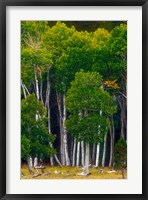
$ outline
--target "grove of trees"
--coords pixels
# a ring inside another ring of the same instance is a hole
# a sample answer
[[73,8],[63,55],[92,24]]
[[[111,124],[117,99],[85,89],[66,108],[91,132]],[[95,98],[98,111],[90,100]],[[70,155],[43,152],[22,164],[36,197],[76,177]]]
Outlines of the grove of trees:
[[22,21],[21,24],[21,119],[21,161],[28,163],[30,171],[35,158],[41,159],[47,164],[51,166],[57,165],[64,166],[84,166],[86,174],[89,174],[89,166],[102,167],[107,166],[111,168],[117,167],[121,169],[126,168],[127,156],[126,144],[127,136],[127,33],[127,27],[126,22],[74,22],[70,21],[65,22],[31,21]]

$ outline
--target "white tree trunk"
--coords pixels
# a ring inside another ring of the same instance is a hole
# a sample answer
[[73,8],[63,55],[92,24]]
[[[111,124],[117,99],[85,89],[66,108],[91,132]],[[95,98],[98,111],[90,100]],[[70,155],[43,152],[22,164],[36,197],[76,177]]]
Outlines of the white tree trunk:
[[[23,90],[24,98],[26,99],[28,93],[29,96],[30,94],[27,88],[21,79],[21,85]],[[27,94],[26,93],[27,91]]]
[[110,142],[110,156],[109,163],[109,167],[112,167],[113,163],[113,149],[112,142],[113,142],[111,137]]
[[106,152],[107,138],[107,133],[105,133],[104,138],[104,143],[103,150],[102,163],[102,167],[106,166],[105,165],[105,160]]
[[62,125],[62,121],[60,118],[60,141],[61,139],[60,149],[61,159],[62,165],[64,165],[65,167],[66,162],[65,155],[64,142],[64,138]]
[[43,86],[42,75],[40,75],[41,80],[40,83],[40,94],[41,100],[44,104],[43,99]]
[[[39,84],[37,74],[37,68],[35,65],[34,68],[35,82],[36,94],[38,101],[40,97],[39,96]],[[40,116],[39,115],[38,110],[36,116],[36,122],[38,120]]]
[[[46,97],[45,106],[47,107],[48,115],[48,130],[49,134],[51,134],[51,130],[50,115],[50,101],[49,103],[50,99],[50,83],[49,76],[49,72],[48,70],[47,77],[47,82]],[[53,156],[50,157],[50,162],[51,166],[55,165],[53,163]],[[52,145],[50,142],[50,146],[52,149]]]
[[81,141],[81,163],[83,167],[85,163],[85,159],[84,146],[84,141]]
[[30,95],[29,91],[24,83],[23,84],[25,89],[28,95]]
[[65,158],[66,166],[70,166],[70,162],[68,152],[67,138],[67,132],[66,135],[64,130],[63,142],[64,144],[64,148]]
[[32,169],[33,165],[33,161],[31,156],[29,159],[29,165]]
[[65,154],[64,141],[63,129],[62,125],[62,121],[60,118],[60,141],[61,139],[60,149],[61,159],[62,165],[66,166],[65,165],[66,163]]
[[65,102],[66,98],[65,100],[65,94],[63,94],[63,136],[64,148],[65,154],[66,166],[70,166],[70,161],[68,153],[68,149],[67,138],[67,132],[65,124],[66,120],[66,106]]
[[24,86],[24,84],[22,82],[21,85],[23,90],[24,98],[26,99],[27,96],[26,93]]
[[50,85],[49,74],[49,70],[47,73],[47,83],[46,94],[45,107],[48,108],[49,107],[50,93]]
[[64,144],[63,140],[64,142],[63,133],[63,124],[62,109],[62,102],[61,95],[56,92],[57,102],[59,114],[59,121],[60,135],[60,154],[61,160],[63,167],[65,164],[65,154],[64,148]]
[[96,162],[95,166],[98,167],[99,166],[99,162],[100,148],[100,143],[97,144],[96,157]]
[[[100,166],[99,165],[99,161],[100,149],[100,143],[97,144],[96,158],[96,167]],[[98,137],[100,134],[100,124],[98,127]],[[102,116],[102,110],[100,110],[100,116]]]
[[34,71],[35,79],[36,93],[36,94],[38,101],[40,97],[39,96],[39,84],[37,76],[37,68],[38,67],[34,66]]
[[78,141],[77,146],[77,157],[76,166],[78,167],[80,164],[80,141]]
[[33,168],[33,164],[32,157],[30,157],[27,159],[27,163],[29,171],[33,176],[34,172],[32,168]]
[[111,119],[110,130],[110,154],[109,167],[114,167],[114,127],[113,118]]
[[62,165],[59,160],[57,156],[58,155],[54,155],[56,161],[62,168]]
[[89,173],[89,145],[90,144],[86,143],[86,147],[85,160],[85,171],[84,174],[85,172],[87,176]]
[[38,167],[38,158],[36,156],[34,159],[34,169],[37,165]]
[[72,162],[72,166],[75,166],[75,161],[76,149],[76,139],[74,139],[73,150],[73,157],[71,158],[73,158]]

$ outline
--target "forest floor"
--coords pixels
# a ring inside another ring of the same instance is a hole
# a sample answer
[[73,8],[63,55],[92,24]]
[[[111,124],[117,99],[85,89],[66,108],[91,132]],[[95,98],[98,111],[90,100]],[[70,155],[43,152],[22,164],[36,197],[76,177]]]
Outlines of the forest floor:
[[[21,179],[122,179],[122,175],[121,170],[118,170],[114,172],[109,171],[112,169],[106,167],[104,168],[89,168],[90,172],[90,175],[84,176],[77,175],[79,174],[83,171],[82,167],[67,167],[53,166],[55,167],[48,166],[44,169],[44,173],[42,175],[40,169],[36,170],[34,170],[35,174],[33,175],[30,174],[28,169],[27,165],[23,165],[21,169],[22,174]],[[127,171],[125,171],[125,178],[127,178]],[[103,170],[103,173],[100,173],[100,170]]]

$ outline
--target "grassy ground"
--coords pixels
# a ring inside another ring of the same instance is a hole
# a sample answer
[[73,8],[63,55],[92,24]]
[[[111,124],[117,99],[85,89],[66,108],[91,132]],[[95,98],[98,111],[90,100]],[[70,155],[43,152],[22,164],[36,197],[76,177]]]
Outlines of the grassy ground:
[[[90,168],[90,175],[86,176],[79,176],[78,174],[82,172],[83,171],[81,167],[65,167],[53,166],[55,167],[47,166],[44,170],[44,175],[43,173],[40,177],[41,170],[39,168],[38,171],[34,170],[35,174],[34,176],[30,174],[28,169],[27,165],[23,165],[21,170],[22,174],[22,175],[21,179],[122,179],[122,174],[120,170],[117,171],[113,173],[109,173],[110,169],[108,168]],[[103,173],[100,173],[100,169],[103,169]],[[127,172],[125,172],[125,178],[127,178]]]

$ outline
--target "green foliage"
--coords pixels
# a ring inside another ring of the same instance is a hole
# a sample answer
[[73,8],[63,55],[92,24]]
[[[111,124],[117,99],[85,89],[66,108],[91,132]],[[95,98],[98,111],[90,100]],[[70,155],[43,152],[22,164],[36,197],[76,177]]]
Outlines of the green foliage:
[[[74,114],[70,115],[67,121],[66,120],[66,125],[69,132],[78,140],[87,142],[91,143],[102,142],[104,134],[105,134],[108,129],[109,122],[105,117],[101,116],[97,113],[89,113],[88,115],[84,115],[80,117],[79,114]],[[99,124],[101,125],[99,128]],[[98,135],[99,133],[99,137]]]
[[[57,22],[56,25],[51,28],[47,33],[44,38],[45,42],[47,45],[48,51],[52,51],[52,59],[53,63],[52,67],[54,68],[52,72],[54,72],[51,77],[54,82],[55,82],[54,86],[56,90],[62,93],[66,91],[69,87],[72,80],[74,80],[75,74],[75,73],[81,69],[83,69],[86,71],[90,70],[92,65],[94,61],[93,57],[95,52],[94,49],[93,39],[92,34],[88,33],[87,31],[81,32],[76,31],[74,27],[69,28],[64,24],[66,23]],[[100,31],[100,35],[105,31],[101,29]],[[100,37],[97,35],[99,39],[97,39],[101,41],[101,35]]]
[[127,66],[127,25],[125,24],[121,24],[121,25],[114,28],[111,32],[108,38],[100,50],[100,48],[97,49],[96,62],[98,59],[98,63],[94,63],[93,68],[95,70],[100,72],[106,80],[113,79],[120,81],[122,77],[122,74],[126,74]]
[[[101,88],[101,84],[102,80],[101,76],[98,73],[94,72],[84,72],[82,69],[81,71],[76,73],[75,78],[75,82],[74,80],[71,84],[71,88],[69,88],[67,92],[66,103],[68,111],[72,113],[71,114],[68,119],[66,123],[66,125],[68,129],[76,138],[81,139],[87,142],[96,142],[101,139],[102,134],[104,134],[107,130],[108,125],[109,125],[107,117],[112,115],[116,110],[116,107],[113,102],[113,98],[105,91]],[[100,132],[100,139],[98,136],[98,132]],[[100,111],[102,111],[102,114],[100,114]]]
[[94,33],[93,31],[92,38],[92,44],[100,49],[101,48],[104,46],[108,39],[109,39],[110,35],[108,31],[102,28],[98,28]]
[[30,140],[24,135],[26,134],[22,134],[21,139],[21,158],[26,159],[29,157],[30,153]]
[[[22,44],[23,46],[27,46],[33,44],[33,42],[38,43],[36,42],[40,42],[43,35],[40,33],[42,33],[46,32],[49,27],[48,26],[48,22],[46,21],[22,21],[21,24],[21,38]],[[30,42],[28,45],[29,40]]]
[[31,156],[39,156],[44,158],[48,158],[51,155],[55,153],[55,150],[49,145],[55,140],[55,136],[48,133],[47,125],[46,110],[43,105],[42,102],[38,101],[35,95],[33,94],[27,96],[27,98],[22,100],[22,108],[21,113],[22,119],[21,119],[22,139],[22,149],[23,153],[22,154],[22,158],[25,159],[29,152]]
[[127,145],[125,140],[122,136],[118,141],[115,146],[115,168],[119,169],[123,169],[123,168],[125,169],[127,165]]
[[38,79],[42,78],[43,73],[47,71],[52,63],[51,52],[47,50],[45,41],[43,39],[47,31],[49,31],[48,22],[40,21],[23,21],[21,24],[21,73],[21,77],[23,81],[29,88],[32,86],[34,79],[34,67],[36,67],[38,78]]
[[75,78],[75,79],[71,84],[71,88],[68,90],[67,95],[66,103],[67,107],[70,112],[77,111],[77,112],[82,111],[86,111],[84,110],[91,111],[98,111],[103,110],[104,113],[109,115],[113,113],[115,111],[116,107],[114,106],[113,99],[109,94],[108,92],[104,91],[102,87],[101,88],[102,83],[102,79],[99,73],[93,72],[84,72],[82,69],[81,71],[76,73]]
[[35,21],[23,21],[21,24],[21,38],[22,52],[21,50],[22,64],[25,65],[25,64],[28,65],[34,66],[34,65],[38,66],[43,65],[49,65],[51,62],[51,54],[47,51],[46,46],[46,45],[43,40],[43,36],[45,35],[49,28],[47,25],[47,22]]

